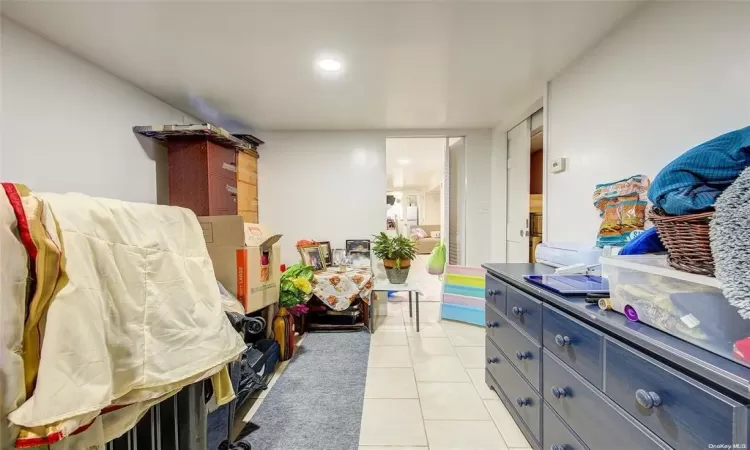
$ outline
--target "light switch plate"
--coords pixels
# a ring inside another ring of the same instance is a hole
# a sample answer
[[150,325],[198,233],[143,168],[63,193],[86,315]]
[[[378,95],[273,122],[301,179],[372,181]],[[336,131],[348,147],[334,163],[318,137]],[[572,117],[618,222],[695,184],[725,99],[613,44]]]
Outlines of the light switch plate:
[[559,158],[552,161],[550,167],[550,171],[553,173],[558,173],[562,172],[566,170],[566,158]]

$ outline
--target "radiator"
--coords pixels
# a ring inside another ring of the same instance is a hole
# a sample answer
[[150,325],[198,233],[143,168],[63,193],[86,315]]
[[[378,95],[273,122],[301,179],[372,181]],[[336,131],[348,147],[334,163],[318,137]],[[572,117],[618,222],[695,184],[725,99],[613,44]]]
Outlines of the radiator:
[[457,265],[460,263],[459,258],[459,247],[457,242],[458,238],[457,236],[451,236],[449,240],[448,253],[448,263],[452,265]]
[[207,450],[207,424],[203,382],[198,382],[182,389],[178,394],[152,407],[136,426],[121,437],[110,442],[106,446],[106,450]]

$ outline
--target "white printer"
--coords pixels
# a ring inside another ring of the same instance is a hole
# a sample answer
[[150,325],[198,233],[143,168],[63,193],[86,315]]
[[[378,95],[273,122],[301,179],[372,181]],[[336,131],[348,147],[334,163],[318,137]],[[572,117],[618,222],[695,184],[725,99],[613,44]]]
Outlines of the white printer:
[[574,274],[578,273],[599,274],[600,270],[599,258],[603,253],[603,249],[582,244],[568,243],[541,243],[536,247],[535,256],[537,263],[545,264],[556,268],[556,273],[561,274]]

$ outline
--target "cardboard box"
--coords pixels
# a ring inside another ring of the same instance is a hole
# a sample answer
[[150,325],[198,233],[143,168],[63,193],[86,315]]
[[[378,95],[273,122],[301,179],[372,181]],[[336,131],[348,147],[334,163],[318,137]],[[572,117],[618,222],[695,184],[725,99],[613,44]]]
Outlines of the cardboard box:
[[280,282],[280,246],[278,242],[282,235],[274,234],[266,227],[256,224],[244,223],[242,216],[198,216],[217,279],[243,304],[247,313],[254,312],[278,302]]

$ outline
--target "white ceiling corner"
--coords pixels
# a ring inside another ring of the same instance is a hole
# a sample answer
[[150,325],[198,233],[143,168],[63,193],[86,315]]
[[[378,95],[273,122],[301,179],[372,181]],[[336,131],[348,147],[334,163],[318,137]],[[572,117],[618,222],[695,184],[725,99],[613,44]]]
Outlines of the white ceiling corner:
[[386,143],[386,163],[387,183],[389,189],[412,191],[424,191],[434,187],[435,182],[441,180],[444,166],[444,155],[446,142],[445,138],[387,138]]
[[[507,107],[524,98],[602,38],[619,21],[635,9],[637,2],[604,1],[486,2],[382,2],[360,1],[336,2],[220,2],[212,1],[190,2],[38,2],[8,1],[2,3],[2,14],[93,63],[192,115],[198,112],[190,105],[190,95],[206,99],[224,112],[256,128],[281,130],[386,129],[425,129],[491,127],[500,121]],[[339,54],[346,69],[339,77],[322,77],[314,70],[315,58],[327,54]]]

